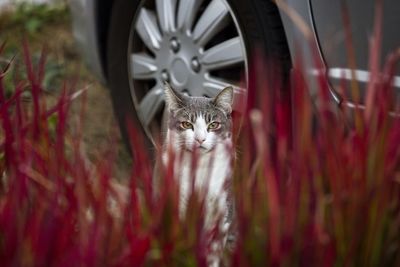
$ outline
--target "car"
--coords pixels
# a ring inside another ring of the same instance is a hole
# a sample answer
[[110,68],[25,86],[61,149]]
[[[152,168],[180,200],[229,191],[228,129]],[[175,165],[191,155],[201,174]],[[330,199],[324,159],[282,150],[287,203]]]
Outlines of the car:
[[[241,81],[249,82],[249,68],[257,50],[269,60],[276,63],[281,80],[289,79],[292,66],[300,57],[310,85],[310,94],[315,94],[312,78],[323,71],[329,76],[332,99],[334,103],[351,107],[362,107],[362,103],[335,89],[340,79],[351,80],[352,76],[362,84],[368,81],[368,43],[373,30],[376,2],[372,0],[335,1],[325,0],[171,0],[70,0],[75,37],[91,69],[110,89],[116,114],[126,137],[127,119],[138,123],[150,139],[154,138],[154,129],[161,125],[163,116],[163,83],[167,80],[176,90],[190,95],[211,97],[226,86],[233,86],[237,94],[246,93],[247,84],[241,85]],[[383,4],[383,19],[382,58],[399,47],[400,36],[397,25],[400,25],[400,3],[396,0],[385,0]],[[351,38],[355,64],[349,62],[349,47],[346,41],[346,32]],[[400,77],[396,76],[394,82],[396,89],[400,89]]]

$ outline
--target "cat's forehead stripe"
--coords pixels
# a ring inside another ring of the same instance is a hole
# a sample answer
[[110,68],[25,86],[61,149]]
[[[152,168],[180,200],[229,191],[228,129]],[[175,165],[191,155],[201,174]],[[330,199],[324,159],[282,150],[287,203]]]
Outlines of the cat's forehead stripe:
[[201,117],[202,118],[208,123],[214,120],[217,116],[213,112],[205,111],[197,111],[193,113],[188,113],[188,119],[193,123],[195,123],[197,119]]
[[183,109],[175,115],[177,115],[177,116],[185,119],[192,122],[195,122],[197,118],[201,116],[202,117],[208,122],[210,122],[214,120],[218,120],[218,118],[220,118],[222,114],[219,113],[214,110],[205,110],[207,109],[201,110],[197,110]]

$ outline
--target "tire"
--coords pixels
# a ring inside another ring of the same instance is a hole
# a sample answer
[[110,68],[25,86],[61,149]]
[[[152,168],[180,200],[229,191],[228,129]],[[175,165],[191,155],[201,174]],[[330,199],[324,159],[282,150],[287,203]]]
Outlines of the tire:
[[[141,125],[137,114],[135,108],[130,91],[130,80],[127,60],[129,39],[132,24],[135,18],[135,14],[139,7],[141,1],[133,0],[116,0],[112,8],[106,53],[107,65],[107,81],[110,89],[116,115],[120,125],[122,134],[125,140],[129,140],[127,128],[127,120],[131,121],[135,125],[139,126]],[[279,70],[279,74],[282,80],[286,80],[291,65],[289,51],[284,31],[278,10],[275,4],[268,0],[229,0],[227,1],[236,17],[238,23],[246,46],[247,54],[250,59],[254,56],[253,51],[259,48],[269,61],[271,60],[277,64]],[[151,152],[152,144],[148,138],[145,143]],[[144,133],[143,127],[137,127]]]
[[253,53],[261,48],[262,52],[267,60],[273,60],[280,65],[282,71],[287,74],[291,67],[290,54],[285,33],[278,9],[275,3],[270,0],[248,0],[244,1],[238,0],[228,0],[237,16],[244,35],[247,47],[251,56],[257,56]]

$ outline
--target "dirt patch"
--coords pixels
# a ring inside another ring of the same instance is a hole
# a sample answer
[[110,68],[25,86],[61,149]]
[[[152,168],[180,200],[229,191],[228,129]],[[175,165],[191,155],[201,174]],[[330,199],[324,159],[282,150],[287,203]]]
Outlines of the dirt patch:
[[5,81],[7,90],[13,90],[13,79],[24,74],[23,65],[22,42],[27,41],[34,62],[38,60],[43,50],[47,56],[46,72],[44,82],[44,87],[46,91],[46,98],[50,103],[55,101],[61,93],[64,83],[68,89],[72,87],[76,90],[87,88],[85,97],[81,97],[74,100],[71,110],[71,119],[75,119],[79,116],[82,105],[85,105],[85,112],[83,120],[83,144],[89,159],[95,161],[111,144],[116,152],[116,163],[115,178],[122,179],[129,177],[130,167],[130,157],[124,144],[121,139],[118,125],[115,119],[108,89],[97,80],[90,72],[84,63],[74,40],[71,27],[70,17],[68,9],[64,6],[55,10],[37,10],[37,6],[29,10],[17,10],[12,13],[6,13],[0,14],[0,44],[6,41],[6,48],[0,58],[3,63],[15,57],[10,77]]

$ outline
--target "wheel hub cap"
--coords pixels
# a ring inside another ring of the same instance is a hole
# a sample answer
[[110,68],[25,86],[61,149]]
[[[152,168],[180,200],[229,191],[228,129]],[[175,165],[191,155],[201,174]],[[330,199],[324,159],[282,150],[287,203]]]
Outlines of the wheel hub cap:
[[188,66],[182,58],[177,58],[172,61],[171,68],[171,80],[174,85],[181,87],[186,85],[190,74]]

